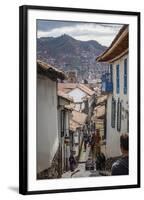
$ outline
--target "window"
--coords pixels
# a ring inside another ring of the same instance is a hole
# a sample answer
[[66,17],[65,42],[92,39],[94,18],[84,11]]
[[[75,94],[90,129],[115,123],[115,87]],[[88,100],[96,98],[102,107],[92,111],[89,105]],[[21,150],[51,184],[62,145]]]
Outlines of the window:
[[121,129],[121,116],[122,106],[120,101],[118,98],[117,107],[117,129],[120,133]]
[[116,65],[116,93],[119,94],[120,92],[120,84],[119,71],[119,65],[120,64]]
[[63,109],[61,112],[61,137],[65,136],[64,135],[65,123],[65,113]]
[[125,59],[124,62],[124,94],[127,94],[127,59]]
[[114,65],[110,64],[110,71],[111,83],[113,79],[113,66]]
[[114,128],[115,128],[115,124],[116,112],[116,101],[112,96],[112,102],[111,109],[112,107],[111,112],[111,127]]

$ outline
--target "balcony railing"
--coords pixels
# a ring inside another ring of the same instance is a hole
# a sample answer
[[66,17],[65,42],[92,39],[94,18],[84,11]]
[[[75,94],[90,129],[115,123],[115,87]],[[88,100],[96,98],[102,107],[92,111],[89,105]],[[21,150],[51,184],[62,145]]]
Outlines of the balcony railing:
[[103,73],[101,80],[102,78],[102,86],[101,91],[104,93],[112,93],[113,91],[113,90],[112,75],[109,73],[105,73],[104,75]]

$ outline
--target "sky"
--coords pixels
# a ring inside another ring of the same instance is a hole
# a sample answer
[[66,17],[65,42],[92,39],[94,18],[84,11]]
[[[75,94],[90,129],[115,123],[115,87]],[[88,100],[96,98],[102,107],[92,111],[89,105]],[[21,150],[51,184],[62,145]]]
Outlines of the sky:
[[37,36],[38,38],[43,37],[56,37],[60,36],[64,34],[67,34],[73,37],[78,40],[86,41],[91,40],[95,40],[101,44],[106,46],[108,47],[111,43],[122,26],[123,25],[117,24],[107,24],[83,22],[75,22],[61,21],[37,20]]

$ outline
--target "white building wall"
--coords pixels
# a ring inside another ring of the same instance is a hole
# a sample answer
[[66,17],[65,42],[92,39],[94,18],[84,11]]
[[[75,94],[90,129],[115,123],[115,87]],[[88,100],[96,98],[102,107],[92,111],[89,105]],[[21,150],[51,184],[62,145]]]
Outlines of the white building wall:
[[69,96],[73,98],[74,102],[75,103],[79,102],[83,102],[82,98],[86,96],[86,93],[82,91],[78,88],[76,88],[74,89],[68,93]]
[[[106,126],[107,130],[107,138],[106,153],[107,157],[114,157],[119,156],[121,155],[120,146],[120,135],[123,133],[127,133],[127,125],[128,115],[127,117],[125,110],[127,109],[128,111],[128,105],[129,87],[129,75],[128,77],[129,72],[129,68],[128,55],[126,55],[121,58],[113,63],[113,94],[109,94],[108,96],[107,105],[107,122]],[[121,130],[119,133],[117,130],[117,103],[119,97],[121,101],[122,99],[122,113],[121,126]],[[112,128],[111,125],[111,106],[112,96],[115,98],[116,102],[116,113],[115,128]],[[124,85],[124,59],[127,58],[127,94],[124,94],[124,89],[123,91]],[[118,95],[116,92],[116,65],[119,64],[120,80],[120,92]]]
[[58,130],[57,109],[57,103],[56,86],[56,82],[53,81],[45,77],[38,77],[37,84],[37,172],[39,172],[50,167],[51,163],[56,152],[58,148]]
[[74,135],[74,143],[73,150],[75,151],[75,155],[73,156],[77,157],[79,154],[79,131],[77,130],[73,133]]
[[87,94],[78,88],[76,88],[74,89],[67,94],[71,97],[72,97],[75,104],[75,110],[80,111],[82,111],[85,107],[85,105],[83,101],[83,97],[87,96],[85,95]]

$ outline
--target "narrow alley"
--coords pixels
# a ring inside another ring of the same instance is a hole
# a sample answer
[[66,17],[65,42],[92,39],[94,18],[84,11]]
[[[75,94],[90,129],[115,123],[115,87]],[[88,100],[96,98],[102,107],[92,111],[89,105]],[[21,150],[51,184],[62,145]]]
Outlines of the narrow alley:
[[[99,170],[96,170],[96,167],[95,160],[92,160],[91,149],[90,145],[89,147],[88,145],[85,152],[84,146],[83,144],[82,149],[80,155],[79,162],[78,160],[77,166],[73,172],[70,171],[70,170],[64,173],[63,172],[62,178],[67,178],[84,177],[90,177],[101,176],[101,175]],[[90,167],[86,171],[86,163],[88,162],[90,163],[88,163]],[[90,169],[92,162],[93,162],[94,169]]]

